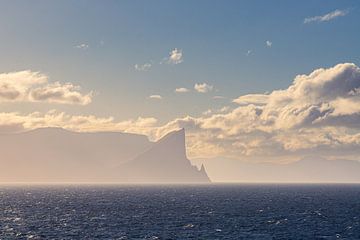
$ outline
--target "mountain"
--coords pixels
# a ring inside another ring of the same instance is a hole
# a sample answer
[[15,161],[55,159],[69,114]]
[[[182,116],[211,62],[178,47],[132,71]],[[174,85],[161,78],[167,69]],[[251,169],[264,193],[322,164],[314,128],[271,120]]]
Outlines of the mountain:
[[186,158],[185,137],[185,129],[169,133],[148,150],[131,161],[128,162],[119,167],[119,171],[125,180],[133,182],[206,182],[210,181],[203,166],[198,170],[196,166],[191,165],[190,161]]
[[[171,133],[157,142],[151,142],[143,135],[113,132],[82,133],[68,131],[60,128],[44,128],[16,134],[0,134],[0,150],[1,154],[0,163],[0,182],[140,182],[144,181],[169,182],[204,182],[209,181],[204,170],[198,171],[196,167],[192,166],[185,153],[185,141],[184,130]],[[143,178],[140,173],[144,173],[144,169],[150,169]],[[171,148],[172,155],[168,155]],[[162,171],[156,169],[167,169]]]
[[301,159],[298,161],[286,164],[260,163],[254,163],[244,162],[233,159],[202,159],[192,160],[198,165],[204,164],[211,179],[218,182],[263,182],[306,183],[360,183],[360,161],[344,160],[339,159],[335,160],[329,160],[319,157],[307,157]]

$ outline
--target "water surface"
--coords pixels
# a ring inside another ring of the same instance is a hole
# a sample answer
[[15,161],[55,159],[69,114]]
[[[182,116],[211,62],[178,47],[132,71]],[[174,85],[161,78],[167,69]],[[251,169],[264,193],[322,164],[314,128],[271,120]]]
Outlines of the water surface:
[[167,239],[360,239],[360,185],[206,185],[172,186],[168,185],[138,186],[123,185],[97,186],[0,186],[0,239]]

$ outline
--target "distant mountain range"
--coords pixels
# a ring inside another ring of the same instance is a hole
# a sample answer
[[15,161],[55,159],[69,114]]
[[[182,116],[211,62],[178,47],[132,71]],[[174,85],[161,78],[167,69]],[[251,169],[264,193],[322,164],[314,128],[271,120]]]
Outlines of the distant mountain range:
[[292,183],[360,183],[360,162],[352,160],[343,160],[339,159],[335,160],[328,160],[321,157],[312,156],[314,157],[304,157],[298,161],[286,164],[264,163],[258,163],[244,162],[234,159],[222,159],[218,158],[210,159],[201,159],[193,160],[193,162],[199,165],[204,164],[209,175],[214,182],[239,182],[264,183],[269,182]]
[[111,132],[85,133],[73,132],[58,128],[43,128],[26,132],[13,134],[0,134],[0,182],[37,182],[41,183],[56,182],[125,183],[207,183],[211,180],[217,182],[266,182],[331,183],[360,183],[360,162],[348,160],[327,160],[320,157],[309,157],[287,164],[259,163],[242,162],[238,160],[221,158],[207,159],[195,159],[190,162],[186,155],[185,142],[185,130],[183,129],[169,133],[157,142],[150,142],[145,135]]
[[150,142],[146,136],[134,134],[109,132],[89,133],[81,133],[68,131],[60,128],[44,128],[16,134],[0,134],[0,182],[109,182],[180,183],[202,183],[211,182],[203,166],[199,169],[186,158],[185,142],[185,133],[184,129],[170,133],[157,142]]

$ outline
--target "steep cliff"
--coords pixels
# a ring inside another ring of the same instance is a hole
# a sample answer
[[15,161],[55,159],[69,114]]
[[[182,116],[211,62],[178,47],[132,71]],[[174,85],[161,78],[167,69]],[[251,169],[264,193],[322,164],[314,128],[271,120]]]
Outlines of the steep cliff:
[[182,130],[171,132],[154,144],[151,148],[132,160],[120,166],[119,171],[122,179],[132,182],[134,181],[139,182],[170,182],[177,183],[186,182],[201,183],[210,182],[210,181],[203,166],[199,171],[196,166],[191,165],[191,162],[187,159],[185,143],[185,129],[180,129]]
[[146,136],[141,135],[113,132],[81,133],[68,131],[60,128],[45,128],[17,134],[0,134],[0,182],[145,182],[204,182],[209,181],[204,170],[198,171],[196,167],[192,166],[186,157],[185,148],[185,135],[183,130],[169,134],[156,143],[149,141]]

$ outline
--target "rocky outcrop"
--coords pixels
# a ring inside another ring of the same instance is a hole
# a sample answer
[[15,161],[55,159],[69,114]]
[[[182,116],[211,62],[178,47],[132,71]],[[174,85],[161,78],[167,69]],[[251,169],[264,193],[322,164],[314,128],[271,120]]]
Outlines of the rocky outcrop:
[[0,134],[0,182],[160,182],[164,183],[171,182],[209,182],[205,169],[198,171],[186,157],[184,129],[169,134],[157,142],[150,142],[147,137],[142,135],[113,132],[81,133],[68,131],[60,128],[44,128],[16,134]]
[[132,160],[120,166],[119,171],[123,180],[133,182],[156,182],[161,183],[165,182],[180,183],[184,182],[201,183],[210,182],[203,165],[199,171],[196,166],[193,166],[186,156],[185,137],[185,129],[180,129],[182,130],[171,132],[157,142],[149,149]]

